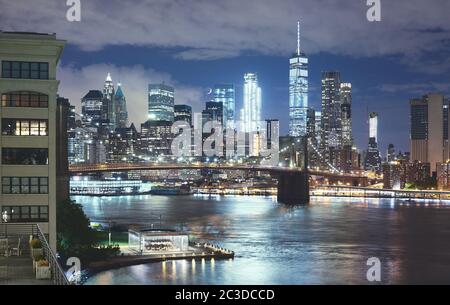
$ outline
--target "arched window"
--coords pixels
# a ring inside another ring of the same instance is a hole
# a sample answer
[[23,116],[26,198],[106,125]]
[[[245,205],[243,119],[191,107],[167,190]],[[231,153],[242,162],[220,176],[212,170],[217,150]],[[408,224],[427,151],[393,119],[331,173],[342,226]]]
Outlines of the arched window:
[[2,107],[27,107],[44,108],[48,108],[48,95],[37,92],[27,91],[16,91],[14,92],[9,92],[1,94],[1,101]]

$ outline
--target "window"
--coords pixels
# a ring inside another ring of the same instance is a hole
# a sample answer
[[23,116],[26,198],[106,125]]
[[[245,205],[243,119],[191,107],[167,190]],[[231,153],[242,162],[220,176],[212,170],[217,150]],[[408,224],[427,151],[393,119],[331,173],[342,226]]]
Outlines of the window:
[[48,210],[48,206],[36,206],[30,205],[32,206],[2,206],[2,213],[6,212],[8,216],[8,222],[48,222],[49,215]]
[[44,108],[48,108],[48,95],[42,94],[37,92],[21,91],[11,92],[2,94],[1,98],[2,106],[5,107],[27,107]]
[[2,177],[2,193],[5,194],[48,194],[48,177]]
[[48,120],[40,120],[18,119],[2,119],[2,135],[23,136],[48,136]]
[[9,165],[48,165],[48,149],[32,148],[2,148],[2,164]]
[[2,73],[1,78],[10,78],[33,79],[49,79],[49,67],[47,62],[32,62],[10,61],[2,61]]

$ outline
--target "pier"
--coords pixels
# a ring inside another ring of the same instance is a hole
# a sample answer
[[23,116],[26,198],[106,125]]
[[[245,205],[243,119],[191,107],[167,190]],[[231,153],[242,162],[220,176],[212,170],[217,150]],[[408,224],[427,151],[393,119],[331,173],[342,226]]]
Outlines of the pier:
[[121,256],[114,257],[103,261],[95,262],[89,264],[88,269],[91,274],[94,274],[103,271],[136,265],[159,262],[170,260],[186,260],[219,259],[233,259],[235,255],[233,251],[208,243],[189,242],[189,250],[185,251],[168,251],[160,253],[148,254],[143,255],[128,251],[125,250]]

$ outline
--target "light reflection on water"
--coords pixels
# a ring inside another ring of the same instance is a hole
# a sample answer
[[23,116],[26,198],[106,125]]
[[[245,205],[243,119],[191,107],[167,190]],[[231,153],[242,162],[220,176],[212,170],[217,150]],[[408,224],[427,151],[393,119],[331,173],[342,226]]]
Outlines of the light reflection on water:
[[100,273],[89,279],[87,284],[327,284],[366,283],[367,259],[374,256],[380,258],[382,265],[382,283],[450,283],[450,206],[448,202],[395,200],[387,199],[313,198],[310,206],[288,207],[277,203],[273,197],[219,196],[188,196],[174,197],[145,195],[141,196],[106,197],[73,197],[78,202],[83,204],[84,210],[93,221],[113,221],[117,223],[150,225],[155,222],[155,215],[162,215],[163,223],[170,227],[180,227],[197,237],[235,251],[235,260],[201,260],[195,262],[184,260],[133,266]]

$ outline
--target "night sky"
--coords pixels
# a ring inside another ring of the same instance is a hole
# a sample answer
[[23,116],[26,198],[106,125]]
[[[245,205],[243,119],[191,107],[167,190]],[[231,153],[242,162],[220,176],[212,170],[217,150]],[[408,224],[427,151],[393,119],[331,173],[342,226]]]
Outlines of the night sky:
[[288,58],[296,49],[296,21],[301,20],[301,48],[309,57],[310,106],[320,111],[320,80],[322,71],[331,70],[341,71],[341,81],[353,83],[353,131],[357,146],[362,149],[366,148],[368,140],[367,111],[379,112],[379,140],[383,157],[388,143],[394,143],[401,151],[409,150],[409,98],[422,96],[428,92],[442,92],[450,98],[450,0],[411,0],[381,1],[381,22],[368,22],[366,18],[366,0],[244,0],[164,0],[130,1],[111,0],[105,1],[81,0],[81,22],[66,21],[67,1],[45,0],[0,0],[0,30],[54,32],[67,42],[59,67],[60,94],[70,99],[71,103],[79,105],[81,97],[90,89],[101,89],[107,72],[111,73],[114,82],[121,82],[126,96],[131,120],[138,125],[146,119],[147,105],[146,91],[148,82],[165,82],[175,87],[175,102],[192,104],[197,112],[203,108],[206,91],[216,83],[228,82],[236,84],[237,111],[241,108],[243,76],[244,72],[257,72],[262,89],[264,118],[279,118],[283,134],[288,132]]

